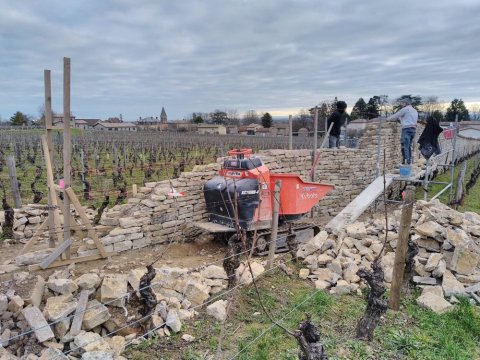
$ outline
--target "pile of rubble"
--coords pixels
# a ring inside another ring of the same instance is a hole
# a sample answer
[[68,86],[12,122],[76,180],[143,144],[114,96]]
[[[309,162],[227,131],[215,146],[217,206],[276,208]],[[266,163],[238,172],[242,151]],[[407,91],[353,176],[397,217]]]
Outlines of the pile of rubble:
[[[460,296],[469,296],[472,302],[480,302],[480,268],[480,215],[472,212],[460,213],[436,201],[429,202],[419,201],[415,205],[411,226],[410,239],[419,246],[419,253],[414,257],[413,282],[423,289],[422,295],[417,299],[418,304],[438,312],[449,310]],[[300,270],[300,277],[311,279],[317,288],[328,289],[333,294],[359,293],[364,285],[356,273],[362,267],[370,269],[372,262],[381,250],[385,239],[385,218],[379,213],[373,219],[363,222],[357,222],[348,226],[337,235],[330,235],[324,231],[300,247],[297,255],[307,267]],[[387,244],[381,260],[385,275],[385,282],[390,286],[397,243],[401,210],[397,210],[388,218]]]
[[[0,295],[1,335],[0,359],[46,359],[104,359],[119,360],[124,358],[120,355],[128,343],[139,343],[146,332],[152,330],[159,336],[168,336],[181,330],[182,324],[194,317],[207,300],[227,287],[227,276],[222,267],[210,265],[199,269],[191,270],[183,268],[164,267],[156,269],[156,275],[151,282],[151,288],[158,303],[152,316],[144,316],[139,287],[142,276],[147,272],[146,268],[132,269],[128,274],[108,273],[98,270],[75,277],[74,265],[67,269],[56,271],[47,279],[24,272],[15,273],[9,291]],[[207,306],[207,313],[222,323],[226,317],[226,301],[220,300],[214,302],[212,297],[212,303]],[[252,281],[250,274],[242,271],[243,264],[237,274],[241,283],[248,283]],[[255,277],[259,275],[265,270],[261,264],[253,263]],[[182,339],[187,342],[194,341],[194,336],[184,334]]]

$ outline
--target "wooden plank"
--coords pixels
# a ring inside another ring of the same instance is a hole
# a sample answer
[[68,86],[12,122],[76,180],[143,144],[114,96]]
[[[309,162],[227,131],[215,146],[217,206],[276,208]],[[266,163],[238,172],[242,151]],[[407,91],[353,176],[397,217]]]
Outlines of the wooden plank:
[[80,294],[78,303],[72,323],[70,330],[70,335],[74,337],[75,336],[79,334],[81,330],[84,314],[87,306],[89,294],[89,290],[82,290]]
[[106,253],[103,243],[99,239],[85,212],[81,205],[72,188],[66,188],[65,191],[66,195],[71,201],[80,217],[83,224],[87,229],[89,235],[94,241],[100,253],[104,258]]
[[[97,255],[93,255],[73,258],[65,260],[61,260],[57,261],[54,262],[49,265],[49,268],[53,268],[68,265],[79,262],[90,261],[96,260],[104,258],[104,257],[99,254],[95,254]],[[43,270],[40,265],[36,264],[28,266],[28,270],[30,271],[34,271]],[[106,257],[110,257],[111,256],[116,255],[116,253],[106,253]]]
[[63,127],[61,126],[47,126],[46,129],[49,130],[61,130],[59,131],[63,130]]
[[27,252],[32,248],[34,244],[37,240],[40,235],[44,232],[48,225],[48,219],[46,219],[40,226],[32,237],[25,245],[20,252],[19,255],[21,255]]
[[[64,185],[67,190],[71,185],[71,133],[70,129],[71,125],[70,122],[71,118],[70,101],[70,82],[71,78],[70,75],[71,69],[70,58],[64,57],[63,62],[64,63],[63,74],[63,151]],[[66,215],[70,213],[70,199],[68,196],[64,196],[64,229],[63,233],[64,239],[64,243],[68,243],[70,238],[70,216]],[[70,248],[65,248],[65,258],[70,259]]]
[[51,329],[39,308],[34,306],[28,307],[22,310],[23,315],[30,326],[34,331],[35,335],[39,342],[43,342],[48,340],[54,338],[54,334]]
[[18,209],[19,207],[20,209],[22,205],[21,203],[21,199],[16,172],[16,170],[15,159],[13,155],[8,155],[7,158],[7,163],[10,180],[12,193],[14,201],[14,207]]
[[392,283],[390,291],[389,306],[393,310],[398,311],[400,307],[401,290],[404,282],[404,276],[406,257],[408,249],[408,242],[410,235],[411,222],[414,202],[415,202],[415,187],[410,185],[406,189],[405,199],[403,203],[400,225],[399,234],[395,256],[392,279]]
[[46,258],[40,263],[40,268],[45,269],[67,249],[73,242],[74,241],[70,238],[68,239],[67,239],[62,243]]
[[220,224],[208,222],[197,222],[193,223],[193,226],[211,233],[232,233],[236,232],[235,228],[231,228]]
[[[52,164],[50,155],[51,149],[50,145],[48,143],[48,133],[46,137],[44,134],[41,138],[42,140],[42,144],[45,156],[45,161],[47,177],[47,184],[49,200],[49,204],[53,207],[51,211],[49,211],[49,221],[50,237],[53,237],[53,241],[48,242],[50,247],[55,247],[55,236],[60,244],[63,240],[61,229],[60,215],[58,207],[59,202],[55,190],[55,185],[54,181]],[[53,227],[50,221],[51,215],[53,218]]]
[[[382,194],[384,189],[383,176],[379,176],[334,218],[326,225],[326,230],[335,233],[337,232],[346,226],[356,221],[361,214]],[[391,175],[386,175],[386,183],[385,187],[387,188],[392,184],[393,178]]]

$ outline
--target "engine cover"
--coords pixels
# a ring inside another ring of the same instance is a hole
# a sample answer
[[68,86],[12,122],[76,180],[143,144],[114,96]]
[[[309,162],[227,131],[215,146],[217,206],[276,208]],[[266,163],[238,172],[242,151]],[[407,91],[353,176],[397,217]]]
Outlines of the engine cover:
[[239,225],[243,229],[248,229],[254,225],[256,211],[259,205],[259,184],[257,179],[232,179],[220,176],[216,176],[204,184],[203,190],[210,222],[217,223],[234,228],[235,226],[235,190],[237,194],[237,203]]

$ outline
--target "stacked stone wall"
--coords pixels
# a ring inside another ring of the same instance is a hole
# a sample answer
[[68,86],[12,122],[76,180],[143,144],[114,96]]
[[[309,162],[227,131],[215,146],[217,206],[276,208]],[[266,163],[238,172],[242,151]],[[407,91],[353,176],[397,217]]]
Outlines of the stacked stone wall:
[[[221,158],[218,163],[214,164],[196,166],[191,172],[182,173],[178,179],[147,183],[139,189],[137,194],[128,199],[128,204],[118,205],[105,211],[98,227],[99,233],[104,235],[102,239],[108,251],[126,251],[156,244],[182,240],[185,233],[193,222],[208,220],[202,189],[202,185],[216,174],[220,168]],[[316,170],[316,181],[335,185],[335,190],[330,193],[315,207],[317,215],[329,217],[336,215],[383,171],[383,149],[385,149],[386,159],[385,169],[389,172],[397,169],[401,162],[400,139],[401,129],[397,123],[371,123],[360,140],[358,149],[318,149],[319,158]],[[306,181],[310,180],[310,171],[312,167],[311,150],[265,150],[258,154],[273,173],[297,173]],[[460,157],[479,150],[480,141],[458,137],[457,146],[457,156]],[[78,251],[81,256],[97,253],[93,240],[87,239]],[[185,196],[169,197],[172,187]],[[381,145],[381,150],[377,151],[378,140]],[[444,148],[449,145],[442,141]]]

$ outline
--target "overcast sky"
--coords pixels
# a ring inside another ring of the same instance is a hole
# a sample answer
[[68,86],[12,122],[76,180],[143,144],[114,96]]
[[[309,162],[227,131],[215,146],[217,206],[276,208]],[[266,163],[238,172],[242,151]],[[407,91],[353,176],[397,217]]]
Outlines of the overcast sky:
[[480,101],[480,20],[480,0],[426,0],[378,1],[338,0],[334,1],[282,0],[100,0],[42,0],[0,0],[0,116],[6,120],[17,110],[36,116],[43,101],[43,69],[52,69],[54,111],[62,112],[62,84],[63,56],[70,57],[72,65],[71,110],[79,118],[105,118],[122,114],[125,120],[135,120],[140,116],[158,116],[164,105],[169,119],[180,119],[194,111],[208,112],[218,109],[269,111],[275,114],[293,114],[336,96],[352,106],[358,98],[386,94],[393,99],[403,94],[434,95],[448,102],[457,97],[467,102]]

